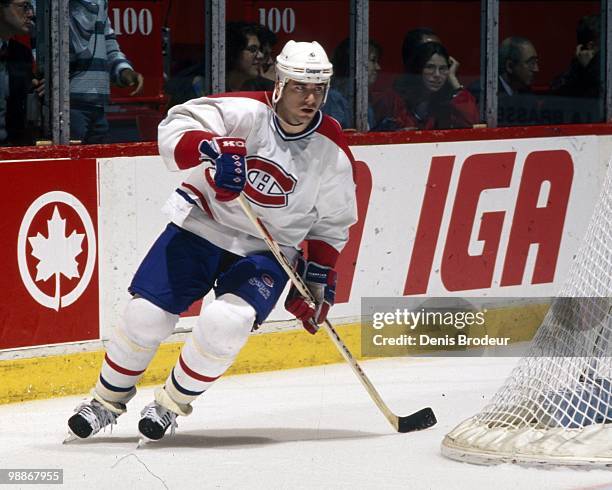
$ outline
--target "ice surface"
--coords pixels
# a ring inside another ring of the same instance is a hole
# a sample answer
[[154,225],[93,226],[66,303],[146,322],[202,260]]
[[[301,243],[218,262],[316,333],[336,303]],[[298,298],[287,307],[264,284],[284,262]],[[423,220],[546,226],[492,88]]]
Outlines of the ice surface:
[[[447,460],[441,456],[439,447],[443,436],[460,421],[476,413],[499,386],[516,362],[516,358],[431,358],[427,359],[388,359],[364,362],[363,367],[391,409],[399,415],[406,415],[426,406],[433,407],[439,421],[436,426],[423,432],[404,434],[395,433],[370,399],[348,366],[344,364],[222,378],[213,388],[194,403],[194,414],[180,419],[176,435],[136,450],[138,413],[152,398],[152,388],[141,389],[113,429],[88,440],[61,445],[66,433],[66,421],[83,397],[73,397],[0,406],[0,468],[64,468],[64,484],[47,488],[136,490],[210,488],[261,489],[580,489],[612,489],[612,472],[600,470],[542,469],[511,466],[480,467]],[[28,485],[23,488],[46,488]]]

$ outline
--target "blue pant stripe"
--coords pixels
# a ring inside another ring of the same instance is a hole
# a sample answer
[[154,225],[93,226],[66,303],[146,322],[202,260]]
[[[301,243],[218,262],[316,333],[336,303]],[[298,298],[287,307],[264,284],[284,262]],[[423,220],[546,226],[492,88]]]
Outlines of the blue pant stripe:
[[99,379],[102,385],[106,388],[111,391],[118,392],[128,392],[132,390],[133,386],[125,388],[115,386],[109,383],[100,375]]
[[173,368],[171,375],[171,379],[174,386],[179,392],[185,395],[190,396],[198,396],[202,394],[203,392],[207,390],[203,390],[198,392],[188,390],[180,386],[175,377],[174,373],[174,369]]

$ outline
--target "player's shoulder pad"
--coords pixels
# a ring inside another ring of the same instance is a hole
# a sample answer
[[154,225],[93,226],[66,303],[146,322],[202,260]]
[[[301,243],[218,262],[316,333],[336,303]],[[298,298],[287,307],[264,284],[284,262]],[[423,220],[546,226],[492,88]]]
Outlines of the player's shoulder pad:
[[340,125],[334,118],[324,113],[321,123],[317,129],[316,132],[321,134],[335,143],[339,148],[343,150],[350,162],[354,165],[354,158],[349,148],[348,143]]

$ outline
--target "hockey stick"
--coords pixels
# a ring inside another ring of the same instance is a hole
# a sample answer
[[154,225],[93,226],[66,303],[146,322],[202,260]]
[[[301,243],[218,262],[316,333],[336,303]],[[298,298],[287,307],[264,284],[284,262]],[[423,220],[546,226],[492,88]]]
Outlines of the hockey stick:
[[[430,407],[424,408],[408,416],[397,416],[390,410],[355,359],[327,318],[322,325],[325,330],[335,345],[361,382],[376,405],[396,431],[402,433],[420,430],[433,426],[437,421],[433,411]],[[280,248],[263,223],[253,210],[242,193],[237,199],[246,215],[258,230],[271,251],[298,291],[305,298],[314,303],[314,299],[308,288],[300,276],[296,273]]]

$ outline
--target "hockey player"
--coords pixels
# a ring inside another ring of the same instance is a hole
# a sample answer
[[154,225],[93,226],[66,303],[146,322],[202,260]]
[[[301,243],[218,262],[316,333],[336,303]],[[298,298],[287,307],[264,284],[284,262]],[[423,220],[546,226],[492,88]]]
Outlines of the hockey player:
[[[204,307],[165,384],[155,391],[155,400],[142,411],[139,430],[145,440],[160,440],[170,426],[173,433],[177,415],[188,416],[192,410],[191,403],[230,367],[253,328],[265,321],[280,296],[288,278],[234,198],[243,192],[312,291],[317,304],[306,302],[292,287],[285,303],[286,309],[301,320],[307,331],[315,333],[334,301],[336,259],[348,238],[349,228],[357,219],[351,154],[337,122],[320,112],[330,86],[332,66],[319,43],[288,41],[276,61],[276,81],[273,93],[260,92],[224,94],[195,99],[171,109],[159,128],[160,154],[170,170],[193,169],[164,207],[171,221],[147,254],[128,288],[132,296],[121,324],[112,332],[92,400],[79,406],[67,423],[74,436],[86,439],[117,420],[136,391],[135,385],[152,359],[161,342],[172,333],[181,312],[213,289],[216,299]],[[304,239],[308,244],[306,257],[298,249]]]

